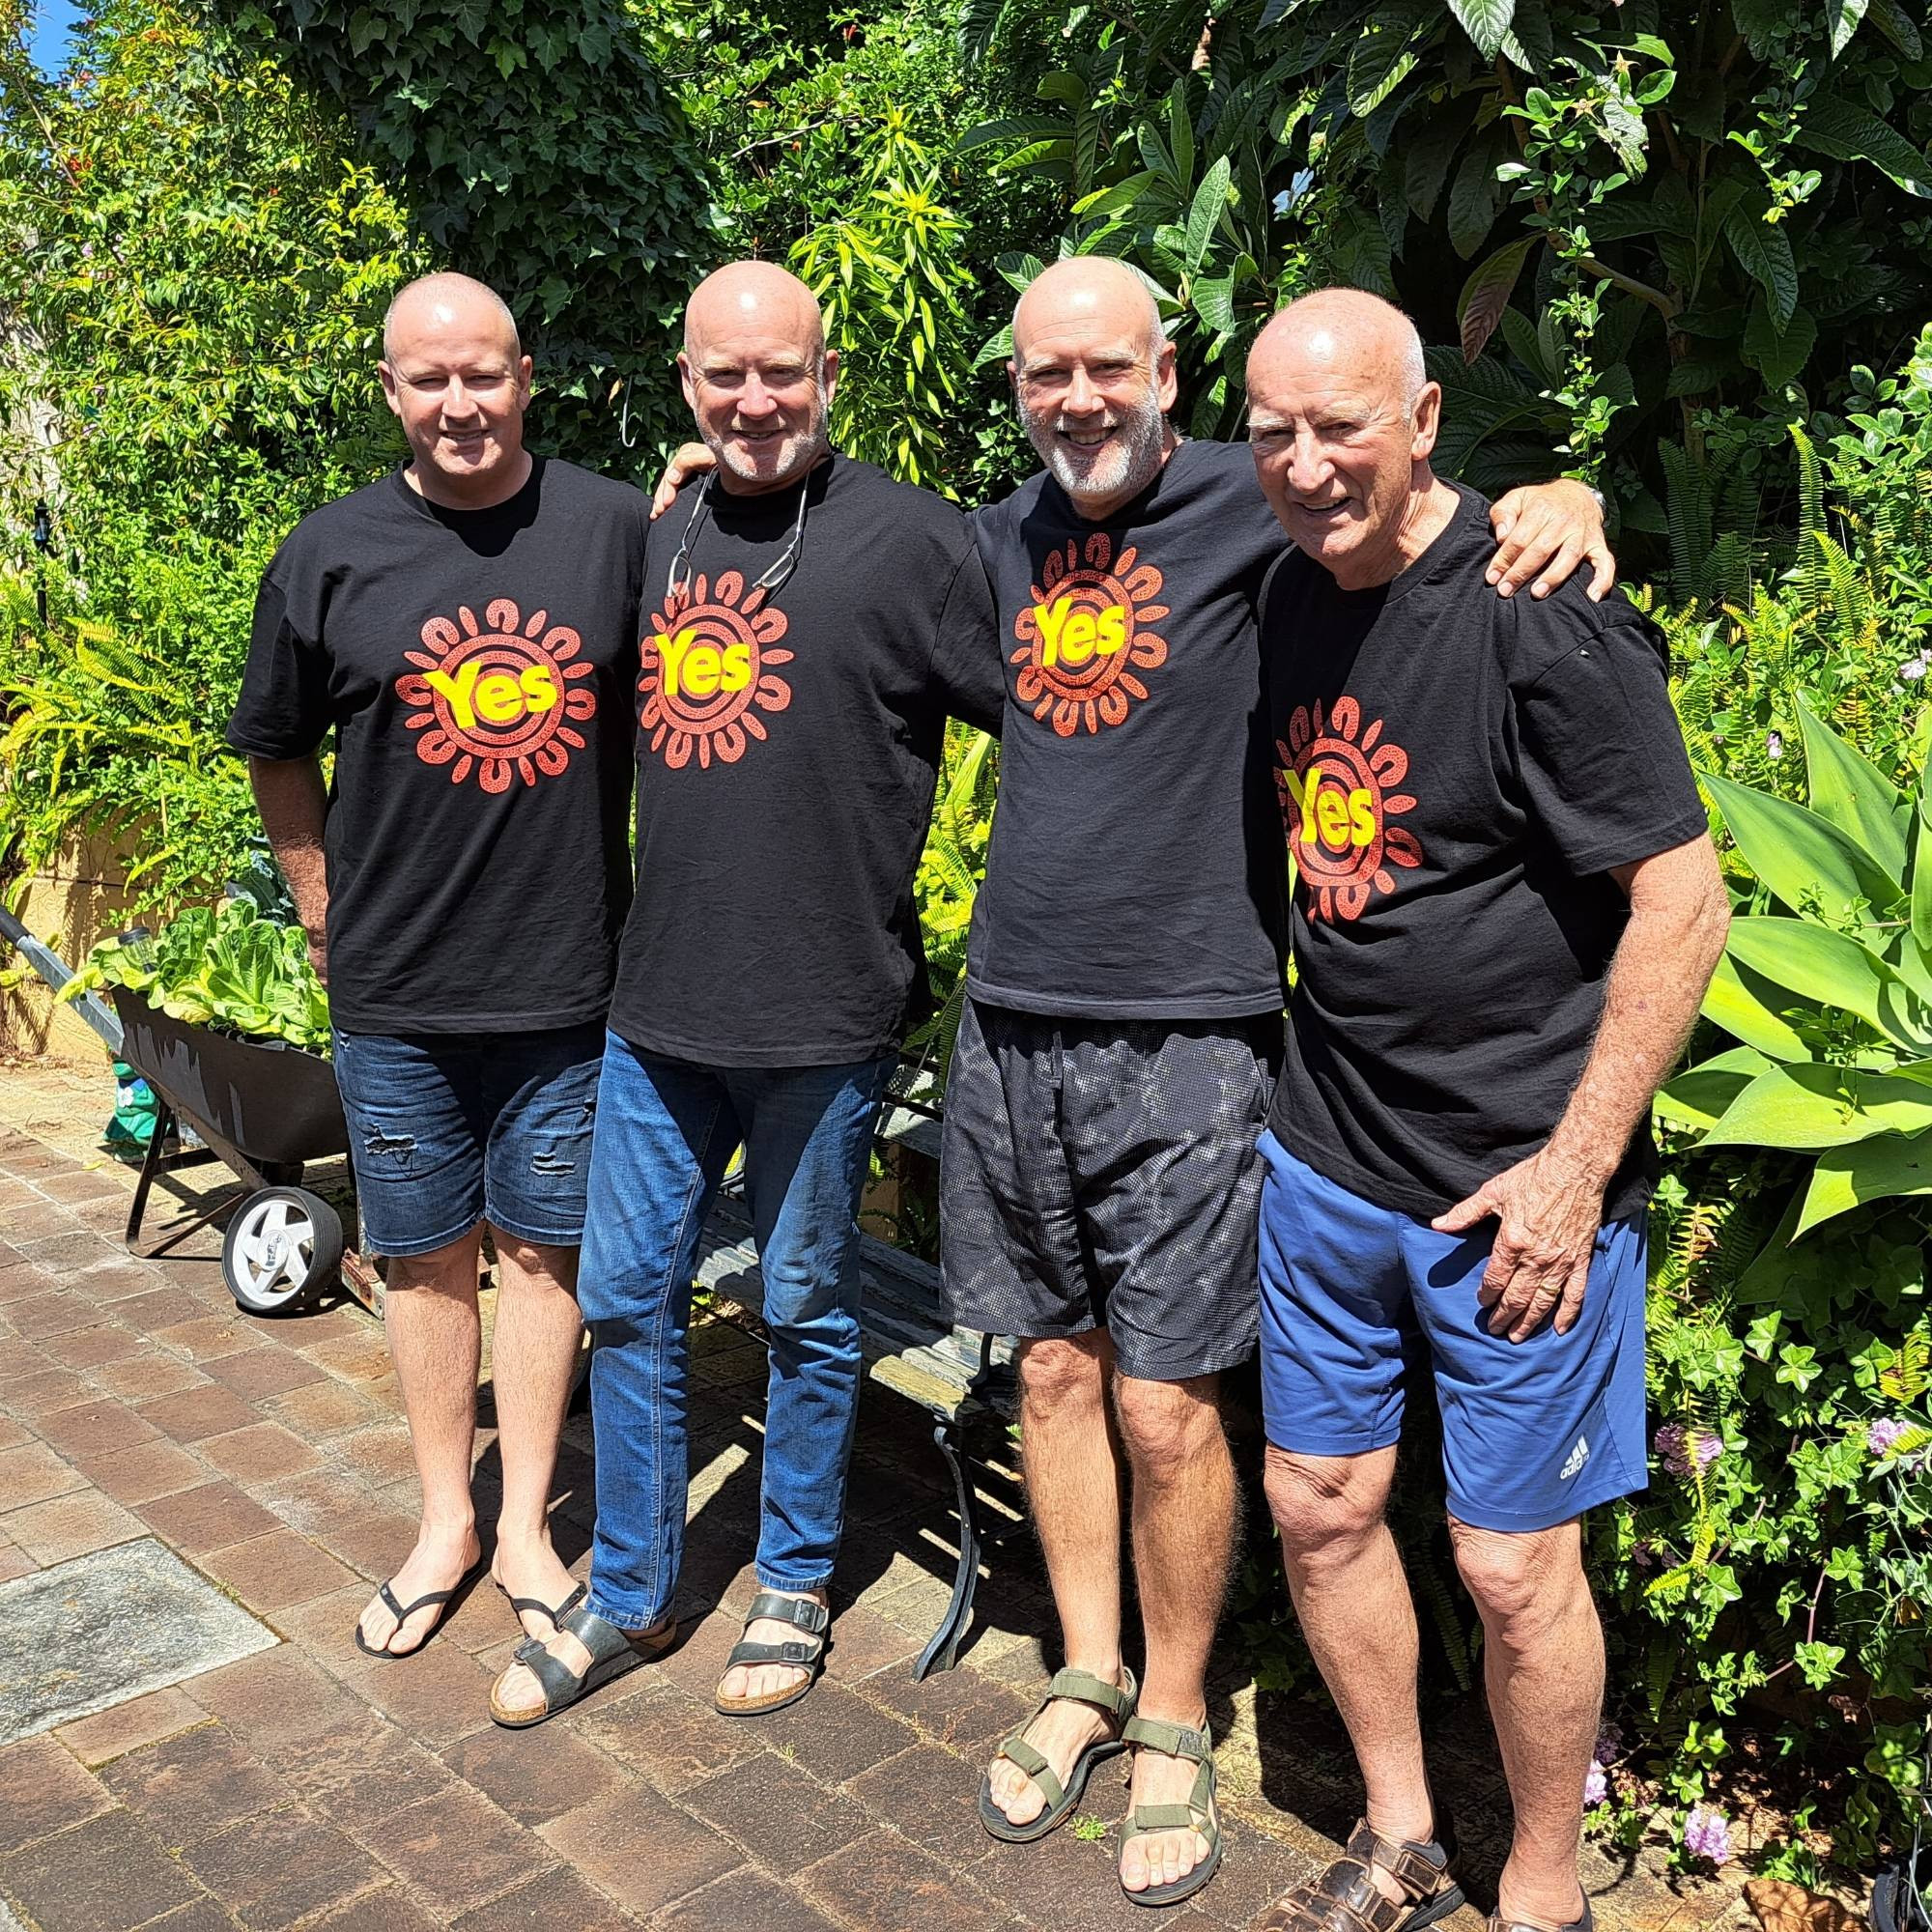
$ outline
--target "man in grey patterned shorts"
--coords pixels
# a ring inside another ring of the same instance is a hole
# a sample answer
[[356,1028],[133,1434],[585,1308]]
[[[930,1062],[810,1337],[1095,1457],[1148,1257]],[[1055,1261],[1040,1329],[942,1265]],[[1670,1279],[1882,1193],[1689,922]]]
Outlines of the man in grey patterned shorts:
[[[1218,1413],[1218,1374],[1256,1347],[1257,1151],[1281,1042],[1283,893],[1279,818],[1260,709],[1256,599],[1284,544],[1244,445],[1184,440],[1170,427],[1175,359],[1145,284],[1117,261],[1076,257],[1045,270],[1017,306],[1010,375],[1043,473],[974,521],[997,599],[1008,677],[1000,806],[972,931],[965,1012],[948,1092],[942,1179],[942,1266],[954,1317],[972,1326],[1018,1336],[1027,1489],[1062,1621],[1066,1662],[1035,1718],[999,1747],[979,1801],[985,1829],[1010,1843],[1040,1839],[1074,1809],[1094,1762],[1131,1747],[1136,1755],[1120,1883],[1138,1903],[1173,1904],[1207,1884],[1221,1854],[1204,1679],[1237,1525],[1234,1474]],[[1502,500],[1496,523],[1519,526],[1496,573],[1524,583],[1555,556],[1554,582],[1601,540],[1601,518],[1582,485],[1557,484]],[[1127,1518],[1147,1641],[1144,1684],[1123,1665],[1119,1549]]]

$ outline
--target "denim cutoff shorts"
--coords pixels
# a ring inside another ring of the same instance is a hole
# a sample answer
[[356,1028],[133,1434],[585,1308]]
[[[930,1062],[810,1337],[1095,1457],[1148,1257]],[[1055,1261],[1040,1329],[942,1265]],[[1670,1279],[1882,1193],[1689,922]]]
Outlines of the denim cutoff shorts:
[[575,1246],[582,1242],[604,1027],[597,1021],[560,1029],[460,1035],[333,1034],[334,1067],[348,1123],[365,1247],[390,1257],[423,1256],[467,1235],[484,1221],[502,1233],[544,1245]]

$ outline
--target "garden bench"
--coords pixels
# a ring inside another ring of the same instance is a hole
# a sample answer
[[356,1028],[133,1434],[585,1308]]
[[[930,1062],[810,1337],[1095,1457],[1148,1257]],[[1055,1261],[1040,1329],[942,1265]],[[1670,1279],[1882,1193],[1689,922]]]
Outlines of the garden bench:
[[[968,1425],[989,1417],[1004,1425],[1011,1412],[1011,1341],[953,1325],[944,1310],[937,1268],[868,1235],[862,1235],[860,1260],[864,1285],[861,1321],[865,1366],[871,1378],[926,1409],[933,1419],[932,1435],[952,1479],[959,1523],[957,1564],[949,1605],[915,1664],[915,1678],[952,1667],[970,1621],[981,1548],[979,1508],[965,1449]],[[708,1219],[698,1249],[696,1284],[759,1311],[764,1297],[749,1210],[736,1182],[726,1181]],[[907,1146],[937,1158],[940,1125],[935,1109],[890,1091],[881,1111],[877,1139],[883,1145]]]

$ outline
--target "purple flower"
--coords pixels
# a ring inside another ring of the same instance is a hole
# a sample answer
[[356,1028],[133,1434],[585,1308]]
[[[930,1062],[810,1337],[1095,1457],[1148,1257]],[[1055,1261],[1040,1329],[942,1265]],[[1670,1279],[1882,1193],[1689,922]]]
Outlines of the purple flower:
[[1722,1865],[1731,1856],[1730,1823],[1722,1811],[1713,1806],[1700,1804],[1692,1809],[1685,1823],[1683,1840],[1685,1850],[1691,1856],[1704,1859],[1714,1865]]
[[1583,1799],[1586,1805],[1593,1805],[1605,1802],[1608,1795],[1608,1787],[1606,1776],[1602,1764],[1593,1762],[1587,1770],[1583,1790]]
[[1780,733],[1774,730],[1768,734],[1766,744],[1767,756],[1771,761],[1776,762],[1781,759],[1783,749],[1783,741]]
[[1655,1544],[1648,1539],[1640,1539],[1633,1546],[1632,1558],[1634,1566],[1640,1571],[1647,1572],[1657,1566],[1659,1559]]
[[1926,675],[1927,666],[1923,660],[1916,658],[1907,661],[1899,667],[1898,675],[1901,680],[1908,682],[1917,682]]
[[1868,1427],[1867,1437],[1868,1451],[1872,1457],[1881,1459],[1889,1456],[1896,1443],[1910,1433],[1911,1425],[1902,1419],[1884,1417],[1872,1421]]
[[1594,1760],[1598,1766],[1606,1766],[1614,1762],[1621,1750],[1623,1736],[1620,1727],[1614,1722],[1605,1726],[1597,1741],[1594,1751]]
[[1700,1471],[1719,1457],[1722,1447],[1720,1438],[1706,1432],[1677,1424],[1667,1424],[1657,1430],[1652,1445],[1668,1472],[1680,1478],[1689,1478],[1696,1470]]

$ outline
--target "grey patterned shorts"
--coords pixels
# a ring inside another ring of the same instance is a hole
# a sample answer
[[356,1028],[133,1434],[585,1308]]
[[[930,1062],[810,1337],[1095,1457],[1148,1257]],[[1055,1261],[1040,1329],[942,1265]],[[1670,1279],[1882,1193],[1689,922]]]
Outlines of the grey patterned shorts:
[[967,1000],[946,1094],[943,1137],[941,1271],[952,1319],[975,1329],[1030,1338],[1065,1336],[1106,1326],[1122,1374],[1169,1382],[1222,1370],[1253,1352],[1258,1327],[1257,1213],[1263,1168],[1257,1151],[1282,1047],[1280,1017],[1207,1021],[1075,1020],[1017,1012]]

